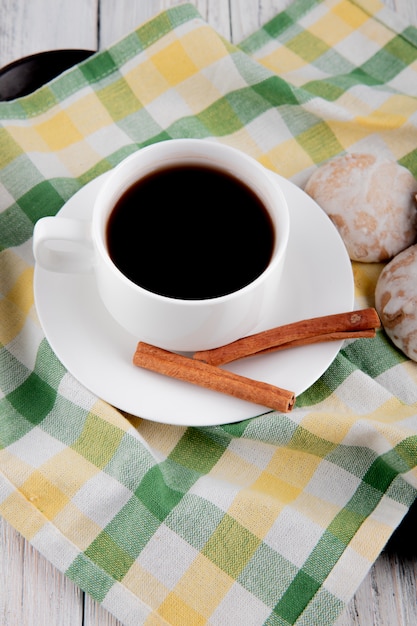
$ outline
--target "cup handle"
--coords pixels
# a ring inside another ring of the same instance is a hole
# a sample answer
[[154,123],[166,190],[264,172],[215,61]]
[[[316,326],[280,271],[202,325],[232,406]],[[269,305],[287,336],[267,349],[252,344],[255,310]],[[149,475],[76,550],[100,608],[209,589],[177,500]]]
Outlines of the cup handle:
[[83,220],[78,220],[61,217],[43,217],[35,225],[33,237],[33,250],[36,262],[43,268],[47,270],[62,273],[81,273],[88,272],[93,269],[94,259],[93,246],[91,236],[91,222]]

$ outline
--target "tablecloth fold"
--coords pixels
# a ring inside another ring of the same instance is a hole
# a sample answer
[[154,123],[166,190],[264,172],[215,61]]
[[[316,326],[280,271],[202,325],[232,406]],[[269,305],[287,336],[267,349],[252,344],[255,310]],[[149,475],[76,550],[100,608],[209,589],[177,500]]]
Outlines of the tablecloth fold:
[[[146,144],[177,137],[211,138],[237,147],[302,187],[320,162],[346,151],[379,152],[398,161],[417,175],[417,32],[374,0],[298,0],[237,47],[222,39],[188,3],[165,11],[112,46],[74,67],[29,96],[0,105],[0,360],[0,514],[65,574],[126,624],[242,626],[302,624],[329,625],[335,621],[415,499],[417,484],[417,366],[394,348],[381,330],[375,339],[348,342],[322,377],[298,398],[291,414],[270,413],[239,423],[216,427],[190,428],[160,424],[124,414],[95,397],[69,374],[51,350],[39,323],[33,299],[32,230],[39,217],[55,214],[77,190]],[[354,264],[357,306],[372,306],[375,283],[382,265]]]

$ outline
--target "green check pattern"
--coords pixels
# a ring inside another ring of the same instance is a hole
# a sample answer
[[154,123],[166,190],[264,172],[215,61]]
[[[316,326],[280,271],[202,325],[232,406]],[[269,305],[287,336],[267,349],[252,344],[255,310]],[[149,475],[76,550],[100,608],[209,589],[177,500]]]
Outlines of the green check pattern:
[[[337,619],[415,499],[417,483],[417,367],[391,344],[382,330],[371,340],[348,341],[323,376],[299,397],[290,414],[271,412],[237,423],[205,428],[170,426],[124,414],[89,392],[63,367],[46,340],[33,301],[32,231],[39,217],[56,214],[78,190],[130,154],[151,143],[179,137],[208,138],[235,146],[301,187],[324,160],[349,151],[381,152],[405,166],[417,177],[417,29],[404,25],[376,0],[297,0],[238,46],[231,45],[210,28],[190,4],[176,6],[143,25],[115,45],[87,59],[31,95],[0,106],[0,513],[60,570],[126,625],[328,626]],[[372,306],[375,285],[382,265],[354,264],[356,306]]]

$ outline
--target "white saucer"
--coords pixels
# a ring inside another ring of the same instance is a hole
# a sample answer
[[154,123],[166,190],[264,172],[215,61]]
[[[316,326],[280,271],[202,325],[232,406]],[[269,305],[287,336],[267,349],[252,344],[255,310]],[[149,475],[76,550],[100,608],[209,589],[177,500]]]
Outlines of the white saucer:
[[[122,329],[110,316],[101,304],[92,274],[73,275],[53,273],[36,266],[34,281],[35,302],[42,327],[53,350],[70,373],[91,392],[116,407],[133,415],[159,422],[187,426],[209,426],[235,422],[265,413],[269,409],[135,367],[131,361],[140,337],[134,337]],[[327,216],[310,197],[292,183],[277,175],[277,181],[286,196],[291,215],[290,238],[282,282],[282,295],[271,318],[259,330],[302,319],[351,310],[354,302],[354,286],[351,264],[340,236]],[[267,382],[293,391],[299,395],[317,380],[333,361],[343,343],[339,341],[298,348],[246,359],[230,364],[227,368],[242,375]],[[61,216],[89,219],[95,197],[107,173],[87,185],[71,198],[60,211]]]

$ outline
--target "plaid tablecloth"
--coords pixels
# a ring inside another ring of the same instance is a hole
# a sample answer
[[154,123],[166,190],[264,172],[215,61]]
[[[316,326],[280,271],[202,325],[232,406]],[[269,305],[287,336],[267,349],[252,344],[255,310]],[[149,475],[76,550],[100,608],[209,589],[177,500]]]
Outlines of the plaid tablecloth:
[[[417,483],[417,366],[394,348],[381,331],[376,338],[347,343],[322,377],[298,398],[294,411],[286,415],[273,412],[234,424],[201,428],[170,426],[125,415],[91,394],[66,371],[45,340],[33,301],[31,240],[34,223],[42,216],[55,214],[77,190],[142,146],[173,137],[211,137],[237,147],[301,187],[321,162],[345,151],[377,151],[395,159],[417,175],[417,32],[375,0],[297,0],[239,46],[231,45],[207,25],[191,5],[181,5],[164,12],[111,47],[75,67],[30,96],[0,105],[0,269],[1,289],[0,312],[0,513],[58,568],[126,624],[242,626],[302,624],[329,625],[337,618],[415,499]],[[381,266],[354,264],[357,307],[373,305],[374,286]]]

